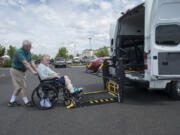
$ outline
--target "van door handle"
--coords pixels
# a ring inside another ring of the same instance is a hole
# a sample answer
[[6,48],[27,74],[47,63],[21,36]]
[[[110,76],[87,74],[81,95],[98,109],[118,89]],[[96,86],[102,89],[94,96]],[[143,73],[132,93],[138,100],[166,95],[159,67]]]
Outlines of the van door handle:
[[164,65],[168,65],[168,62],[167,61],[163,61],[162,64]]
[[153,59],[157,59],[157,56],[153,56]]

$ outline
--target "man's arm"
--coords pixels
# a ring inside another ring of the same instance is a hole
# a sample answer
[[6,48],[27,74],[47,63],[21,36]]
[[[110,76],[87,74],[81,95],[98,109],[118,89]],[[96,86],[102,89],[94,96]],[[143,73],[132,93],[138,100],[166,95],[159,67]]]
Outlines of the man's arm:
[[32,61],[30,62],[35,71],[37,71],[37,68],[34,62],[35,61]]
[[60,75],[56,74],[57,75],[49,76],[43,80],[55,79],[53,78],[59,78],[60,80]]
[[38,73],[37,72],[33,70],[33,69],[30,64],[26,61],[22,61],[22,62],[26,68],[30,70],[30,73],[31,71],[33,75],[34,73],[34,75]]

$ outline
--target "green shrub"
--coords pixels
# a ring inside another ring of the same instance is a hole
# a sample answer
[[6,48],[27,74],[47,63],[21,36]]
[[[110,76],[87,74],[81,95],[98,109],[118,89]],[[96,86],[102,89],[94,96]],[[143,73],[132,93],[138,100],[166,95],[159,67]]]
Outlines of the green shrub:
[[5,60],[3,63],[3,67],[11,67],[12,60]]

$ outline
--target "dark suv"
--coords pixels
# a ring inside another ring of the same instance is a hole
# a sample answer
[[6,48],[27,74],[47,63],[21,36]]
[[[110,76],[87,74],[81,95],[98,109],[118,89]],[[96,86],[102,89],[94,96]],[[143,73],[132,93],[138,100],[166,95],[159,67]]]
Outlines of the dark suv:
[[66,67],[66,60],[64,58],[60,57],[58,58],[56,58],[55,61],[55,68],[60,67]]

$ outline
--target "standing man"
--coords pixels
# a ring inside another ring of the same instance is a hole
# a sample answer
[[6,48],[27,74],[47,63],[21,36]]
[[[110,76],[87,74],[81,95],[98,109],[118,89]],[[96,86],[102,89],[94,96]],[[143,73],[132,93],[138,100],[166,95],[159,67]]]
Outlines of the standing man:
[[16,102],[16,97],[17,97],[19,93],[21,93],[23,101],[24,101],[25,106],[30,107],[32,106],[31,102],[28,100],[27,95],[26,88],[27,90],[26,81],[26,74],[25,76],[26,69],[27,69],[35,75],[37,74],[36,70],[36,66],[32,60],[32,56],[30,51],[31,47],[31,42],[27,40],[24,40],[22,44],[22,48],[19,49],[15,51],[15,52],[11,66],[10,73],[11,75],[14,88],[14,91],[11,98],[9,103],[8,104],[9,107],[13,107],[21,105]]

